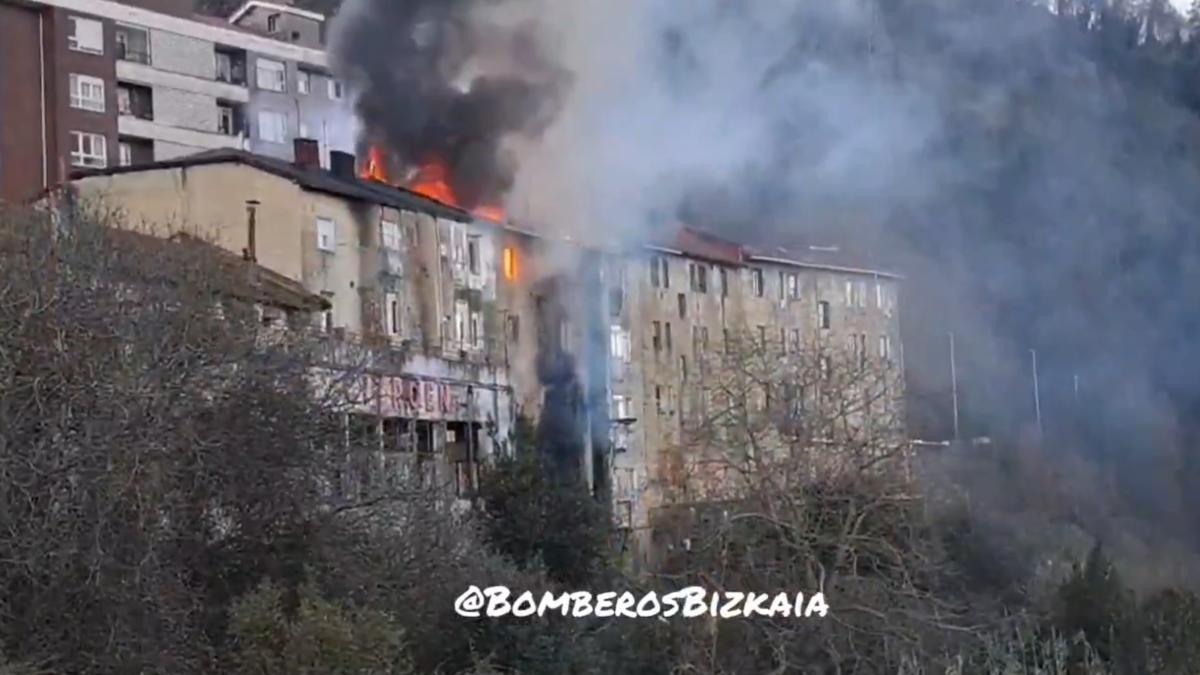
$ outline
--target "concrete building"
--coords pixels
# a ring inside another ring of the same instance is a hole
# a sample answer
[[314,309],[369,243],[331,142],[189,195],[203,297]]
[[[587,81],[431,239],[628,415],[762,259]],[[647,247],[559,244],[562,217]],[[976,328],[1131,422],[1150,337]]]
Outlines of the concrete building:
[[[463,495],[470,492],[480,462],[510,449],[517,418],[549,423],[552,451],[564,472],[584,477],[597,494],[611,501],[617,521],[637,541],[650,527],[653,511],[692,494],[677,470],[698,445],[689,435],[690,424],[704,413],[709,386],[723,376],[710,365],[742,343],[782,367],[812,347],[850,363],[877,366],[902,388],[897,275],[863,266],[834,248],[754,248],[682,227],[666,240],[620,250],[585,247],[550,234],[487,221],[404,190],[357,178],[355,157],[334,152],[331,171],[320,169],[315,141],[297,140],[294,163],[230,149],[139,166],[107,169],[75,181],[83,195],[100,198],[148,222],[196,226],[232,252],[249,248],[245,204],[257,203],[253,258],[329,300],[331,307],[319,320],[328,331],[376,353],[364,428],[378,429],[402,451],[438,457]],[[904,393],[898,388],[887,400],[898,406]]]
[[325,166],[331,150],[353,150],[356,136],[350,102],[340,83],[330,76],[326,54],[321,48],[324,17],[291,7],[251,0],[228,21],[193,15],[189,0],[0,0],[0,95],[0,200],[26,201],[68,178],[71,171],[165,160],[210,149],[235,147],[290,160],[295,137],[317,137]]

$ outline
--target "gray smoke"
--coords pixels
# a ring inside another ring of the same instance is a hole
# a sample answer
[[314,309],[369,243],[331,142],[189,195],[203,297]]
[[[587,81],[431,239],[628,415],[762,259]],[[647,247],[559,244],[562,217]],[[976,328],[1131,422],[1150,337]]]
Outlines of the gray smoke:
[[500,204],[513,183],[516,164],[503,142],[510,137],[536,138],[553,116],[566,91],[566,73],[545,58],[531,22],[510,20],[495,11],[503,2],[476,0],[351,0],[342,7],[333,30],[331,51],[335,67],[346,77],[357,96],[357,110],[368,142],[384,150],[390,177],[403,180],[422,165],[438,162],[447,168],[447,180],[464,207]]
[[[1200,465],[1187,459],[1200,411],[1200,361],[1195,344],[1200,315],[1188,294],[1200,286],[1200,200],[1196,118],[1153,85],[1153,67],[1135,55],[1139,27],[1122,27],[1101,2],[1056,3],[1090,8],[1069,17],[1020,0],[514,0],[491,3],[355,2],[342,21],[345,35],[390,34],[389,48],[360,36],[343,42],[342,61],[366,83],[384,88],[364,94],[363,115],[388,130],[391,148],[407,158],[452,145],[459,113],[452,102],[473,99],[449,86],[480,42],[458,37],[460,25],[522,26],[538,56],[527,68],[501,58],[508,80],[535,84],[496,122],[486,104],[464,129],[484,128],[484,182],[501,191],[511,185],[515,213],[555,226],[636,243],[683,219],[736,240],[842,244],[909,277],[904,302],[905,352],[921,434],[948,437],[947,332],[957,334],[964,435],[1019,436],[1034,425],[1030,349],[1037,349],[1047,445],[1073,447],[1114,461],[1130,498],[1165,522],[1193,517],[1168,483],[1184,480],[1176,468]],[[431,19],[436,38],[422,47],[411,28]]]

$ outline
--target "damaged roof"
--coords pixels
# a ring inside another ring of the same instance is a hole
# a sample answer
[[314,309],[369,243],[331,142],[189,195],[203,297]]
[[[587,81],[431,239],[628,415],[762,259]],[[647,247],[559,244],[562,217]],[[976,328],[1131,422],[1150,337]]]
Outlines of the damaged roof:
[[405,210],[422,212],[441,218],[463,222],[470,222],[476,219],[469,212],[425,197],[409,190],[357,177],[342,176],[323,169],[307,169],[288,161],[256,154],[244,150],[224,148],[206,151],[173,159],[151,162],[129,166],[77,171],[72,174],[73,179],[101,176],[109,176],[157,170],[232,163],[254,168],[294,182],[303,189]]

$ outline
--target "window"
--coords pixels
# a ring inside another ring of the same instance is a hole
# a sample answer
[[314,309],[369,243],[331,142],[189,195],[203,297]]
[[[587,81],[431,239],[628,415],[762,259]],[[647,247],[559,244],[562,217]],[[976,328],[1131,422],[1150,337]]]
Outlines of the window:
[[344,93],[344,91],[342,83],[336,79],[330,78],[327,82],[328,95],[331,100],[342,100]]
[[620,420],[630,419],[633,417],[632,412],[632,401],[630,396],[614,394],[612,398],[613,402],[612,409],[612,413],[613,419]]
[[470,317],[470,344],[478,349],[482,344],[482,315],[478,312],[473,312]]
[[99,78],[71,73],[69,77],[70,91],[70,107],[77,109],[102,113],[105,112],[105,92],[104,81]]
[[278,143],[285,143],[287,136],[287,118],[285,114],[271,111],[259,111],[258,119],[259,127],[259,138],[264,141]]
[[666,322],[665,325],[664,340],[665,338],[665,349],[669,354],[672,350],[672,330],[670,322]]
[[877,282],[875,285],[876,295],[876,304],[877,308],[882,309],[884,308],[884,294],[883,285]]
[[883,361],[888,363],[891,359],[891,345],[890,336],[886,335],[879,336],[879,358]]
[[336,230],[334,221],[326,218],[317,218],[317,246],[319,250],[327,252],[334,252],[336,249]]
[[788,345],[786,332],[786,328],[780,328],[780,347],[782,355],[786,356],[788,353],[787,345]]
[[230,136],[238,136],[245,134],[243,114],[242,108],[236,104],[223,102],[218,102],[218,129],[220,133]]
[[131,144],[121,140],[118,144],[119,158],[119,166],[130,166],[133,162],[133,150]]
[[664,413],[665,411],[663,404],[662,387],[661,385],[655,385],[654,392],[655,390],[655,395],[656,411],[660,414]]
[[846,303],[847,307],[865,308],[866,302],[867,287],[865,282],[859,282],[845,281],[845,287]]
[[147,65],[151,64],[150,41],[148,31],[143,28],[128,25],[118,24],[114,30],[118,59]]
[[689,263],[689,272],[691,288],[692,292],[707,293],[707,265],[696,263]]
[[686,381],[688,377],[688,364],[686,355],[680,355],[680,368],[684,381]]
[[400,251],[402,248],[402,237],[399,223],[387,221],[381,221],[381,233],[382,245],[385,250],[392,251]]
[[719,271],[720,288],[722,297],[728,297],[728,293],[727,270],[724,268],[720,268]]
[[510,247],[505,247],[503,250],[503,267],[504,277],[510,281],[515,280],[517,276],[517,260],[515,248]]
[[859,367],[865,366],[867,358],[867,336],[863,334],[850,335],[850,346],[854,361]]
[[153,100],[151,88],[143,86],[122,83],[117,85],[118,114],[149,120],[153,119]]
[[256,81],[258,88],[271,91],[286,92],[286,68],[284,63],[268,59],[258,58],[256,67],[257,71]]
[[69,20],[68,45],[71,50],[96,54],[104,54],[103,24],[98,20],[70,16]]
[[783,271],[779,271],[779,299],[782,300],[786,298],[786,280],[785,282],[786,275]]
[[662,347],[662,340],[661,323],[655,320],[652,324],[652,345],[655,352],[661,351]]
[[621,327],[613,325],[610,329],[610,351],[612,358],[628,364],[631,359],[631,340],[629,332]]
[[820,379],[828,381],[832,378],[832,364],[831,357],[827,355],[822,355],[819,359],[819,373]]
[[386,314],[385,318],[387,334],[390,336],[397,336],[401,334],[400,323],[401,314],[400,311],[399,300],[396,294],[392,293],[387,293],[385,297],[385,308]]
[[677,295],[678,311],[680,319],[686,319],[687,315],[687,303],[686,294],[681,293]]
[[654,287],[670,288],[669,269],[668,260],[662,256],[656,256],[651,258],[651,285]]
[[267,31],[270,33],[274,33],[278,31],[279,27],[279,23],[281,16],[279,13],[268,15],[267,22]]
[[306,95],[311,92],[311,73],[300,68],[297,72],[297,94]]
[[761,269],[751,270],[752,280],[752,284],[755,296],[760,298],[764,297],[765,291],[764,274]]
[[216,78],[219,81],[239,85],[246,85],[246,55],[244,51],[218,48],[215,52]]
[[71,161],[73,166],[93,168],[105,168],[107,164],[107,149],[105,137],[101,134],[73,131],[70,134],[72,141]]
[[520,333],[520,329],[519,316],[515,315],[509,315],[507,318],[507,332],[510,342],[515,343],[519,341]]
[[792,352],[797,354],[800,352],[801,344],[801,334],[800,329],[792,329],[791,334]]
[[796,300],[800,298],[799,289],[799,279],[797,274],[793,273],[789,273],[785,277],[787,292],[787,298],[791,300]]
[[469,236],[467,244],[468,266],[470,273],[477,275],[480,273],[480,236]]
[[817,305],[817,317],[818,327],[822,329],[830,329],[830,306],[828,301],[819,301]]

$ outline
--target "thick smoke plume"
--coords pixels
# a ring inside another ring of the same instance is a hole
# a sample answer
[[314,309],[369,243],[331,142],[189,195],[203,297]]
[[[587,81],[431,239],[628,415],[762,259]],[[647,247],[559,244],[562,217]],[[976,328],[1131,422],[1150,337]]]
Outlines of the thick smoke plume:
[[[480,194],[512,188],[516,216],[637,243],[681,219],[740,241],[840,244],[908,277],[902,317],[916,435],[950,437],[947,333],[956,334],[963,435],[1013,441],[1036,435],[1031,349],[1037,353],[1044,448],[1077,450],[1111,468],[1126,500],[1164,526],[1200,532],[1200,501],[1183,488],[1200,474],[1194,446],[1200,402],[1199,313],[1190,295],[1200,284],[1198,129],[1195,115],[1164,96],[1149,65],[1135,54],[1148,31],[1122,22],[1110,3],[1055,0],[1055,9],[1021,0],[533,0],[485,3],[364,1],[350,3],[342,19],[341,62],[366,86],[361,111],[408,164],[431,152],[446,152]],[[453,87],[468,65],[495,62],[506,75],[474,95]],[[534,55],[524,60],[507,57],[518,34]],[[498,49],[484,35],[507,36]]]
[[445,176],[423,176],[419,179],[445,179],[461,206],[499,205],[513,185],[516,161],[504,143],[511,138],[536,138],[556,112],[566,90],[566,74],[543,55],[534,26],[526,21],[514,21],[493,9],[499,4],[467,0],[354,0],[343,5],[333,35],[333,60],[358,95],[357,109],[367,137],[363,140],[383,152],[389,175],[394,180],[418,180],[415,173],[433,166]]

